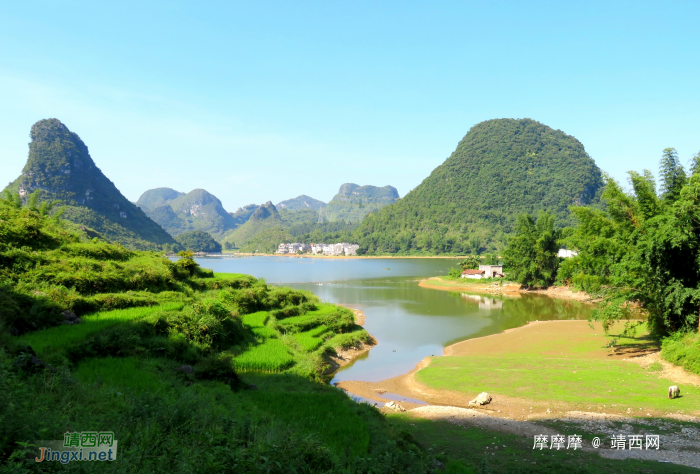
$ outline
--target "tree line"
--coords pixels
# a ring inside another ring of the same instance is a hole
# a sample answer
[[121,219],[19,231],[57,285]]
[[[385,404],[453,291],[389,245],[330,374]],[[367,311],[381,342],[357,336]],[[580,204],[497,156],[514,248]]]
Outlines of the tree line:
[[[656,178],[650,170],[628,172],[631,189],[627,191],[613,178],[606,176],[602,197],[604,206],[600,208],[574,206],[570,209],[577,221],[576,226],[557,229],[552,215],[543,212],[539,216],[523,215],[518,217],[515,235],[510,238],[503,255],[509,278],[529,287],[545,287],[555,283],[570,286],[604,298],[601,309],[595,314],[607,330],[614,321],[646,319],[651,334],[658,336],[693,330],[700,324],[700,152],[692,157],[688,171],[682,166],[676,149],[666,148],[660,162],[658,190]],[[557,258],[557,251],[562,245],[577,252],[575,256],[565,259]]]

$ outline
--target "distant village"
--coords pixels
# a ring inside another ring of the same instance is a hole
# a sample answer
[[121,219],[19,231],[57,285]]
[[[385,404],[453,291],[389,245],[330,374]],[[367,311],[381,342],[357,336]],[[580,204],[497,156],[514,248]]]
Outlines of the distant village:
[[280,243],[276,253],[281,254],[289,254],[310,253],[316,255],[339,256],[343,255],[347,256],[356,255],[360,245],[347,243],[328,244],[318,243],[307,244],[299,243]]

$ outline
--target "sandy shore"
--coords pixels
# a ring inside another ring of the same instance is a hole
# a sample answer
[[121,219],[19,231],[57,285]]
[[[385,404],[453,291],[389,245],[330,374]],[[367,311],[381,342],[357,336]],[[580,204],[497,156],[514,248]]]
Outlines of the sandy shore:
[[448,291],[459,291],[518,297],[524,294],[537,294],[546,295],[555,298],[570,299],[585,302],[594,302],[596,301],[583,291],[574,292],[569,287],[552,287],[534,290],[522,289],[520,284],[508,282],[484,283],[474,281],[466,283],[459,281],[447,280],[441,277],[432,277],[419,282],[420,287]]

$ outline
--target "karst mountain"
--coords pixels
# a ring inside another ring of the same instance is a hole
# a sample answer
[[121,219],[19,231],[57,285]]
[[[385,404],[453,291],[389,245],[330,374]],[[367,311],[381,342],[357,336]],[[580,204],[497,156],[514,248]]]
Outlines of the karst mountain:
[[24,199],[37,190],[41,190],[41,200],[60,200],[65,207],[63,218],[94,230],[106,239],[121,243],[127,247],[139,249],[159,249],[165,244],[175,245],[173,238],[138,207],[124,197],[114,184],[98,168],[90,155],[88,148],[78,135],[56,118],[37,121],[31,128],[28,158],[20,176],[7,187],[10,191],[19,193]]
[[601,171],[576,138],[531,119],[496,119],[480,123],[472,127],[449,158],[439,166],[418,186],[397,202],[367,216],[356,233],[362,249],[370,253],[471,253],[502,248],[508,235],[513,231],[517,216],[524,213],[536,214],[541,211],[552,212],[559,227],[574,224],[568,206],[597,204],[603,183]]

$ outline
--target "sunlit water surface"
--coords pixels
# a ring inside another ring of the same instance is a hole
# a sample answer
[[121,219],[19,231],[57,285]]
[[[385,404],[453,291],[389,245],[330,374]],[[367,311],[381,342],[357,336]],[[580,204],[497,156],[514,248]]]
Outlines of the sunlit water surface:
[[426,356],[443,354],[443,347],[465,339],[498,333],[510,328],[520,327],[533,320],[584,319],[590,316],[591,306],[576,301],[555,299],[539,295],[524,295],[518,298],[488,296],[423,288],[418,286],[418,281],[427,277],[446,274],[457,261],[453,259],[336,259],[269,257],[237,258],[197,258],[198,263],[217,272],[242,273],[265,279],[268,283],[288,286],[313,292],[322,300],[362,310],[366,317],[365,329],[377,339],[378,343],[368,354],[336,373],[333,382],[348,380],[377,381],[407,373]]

